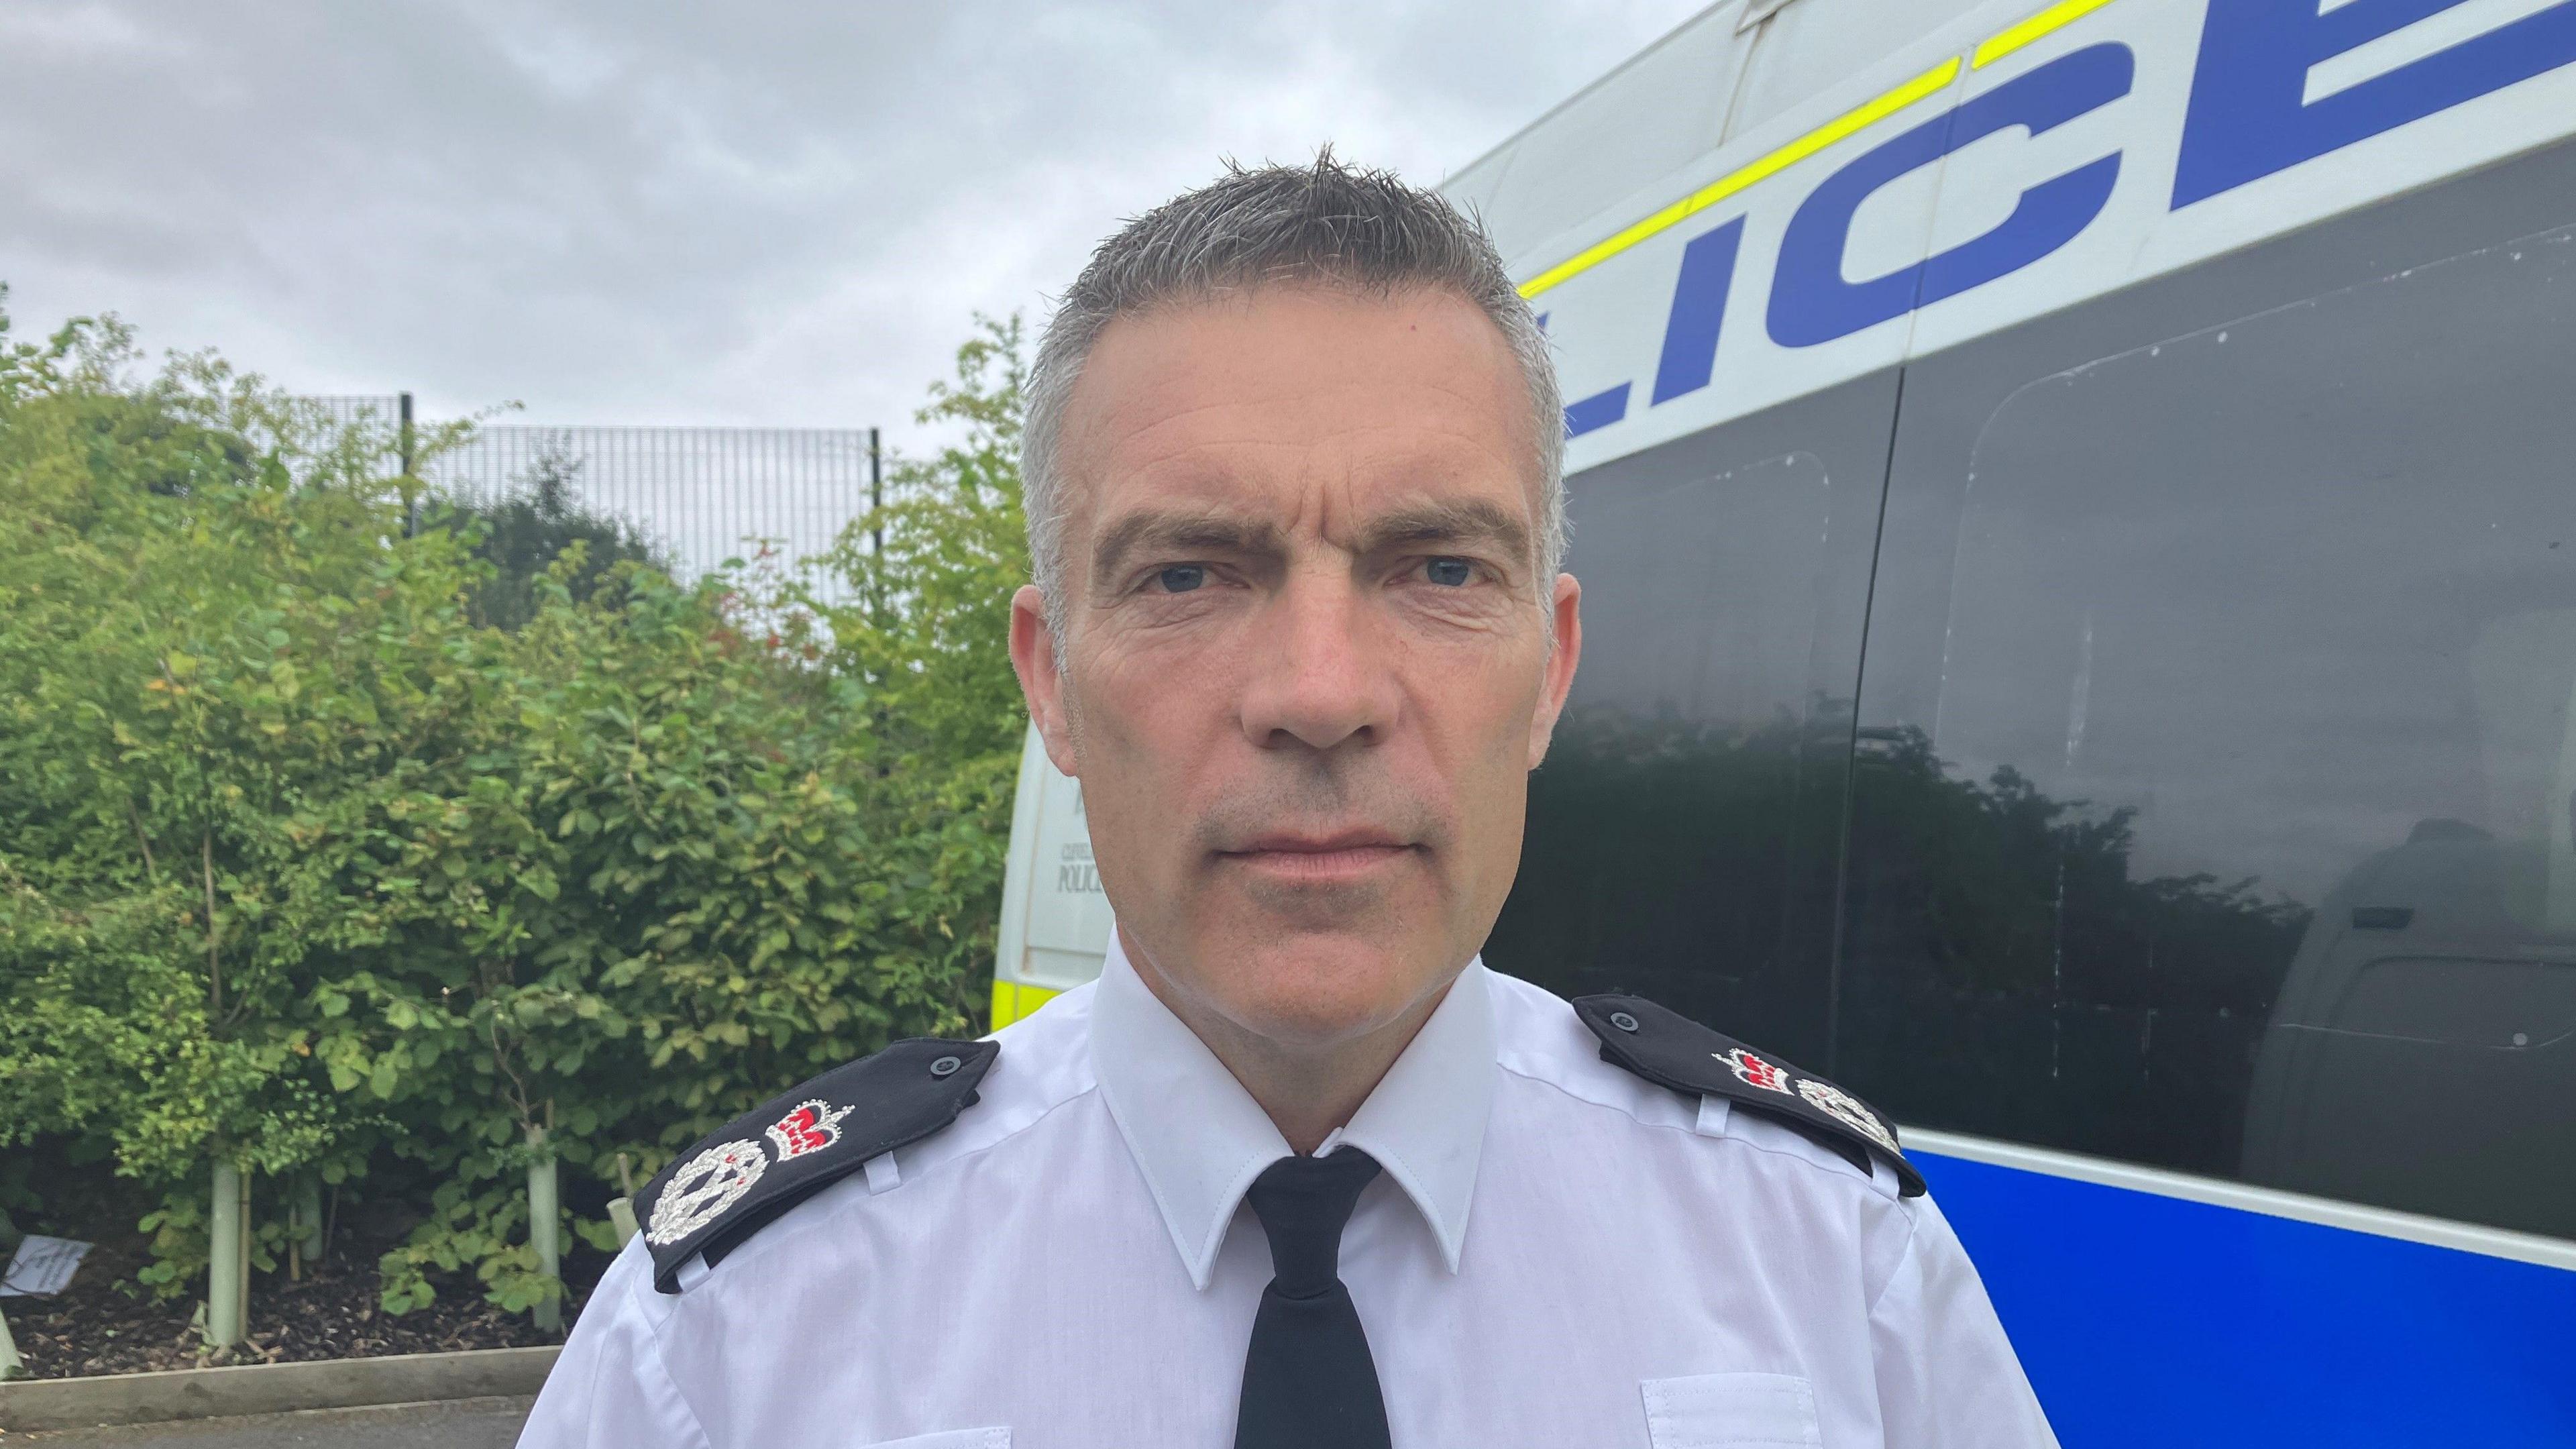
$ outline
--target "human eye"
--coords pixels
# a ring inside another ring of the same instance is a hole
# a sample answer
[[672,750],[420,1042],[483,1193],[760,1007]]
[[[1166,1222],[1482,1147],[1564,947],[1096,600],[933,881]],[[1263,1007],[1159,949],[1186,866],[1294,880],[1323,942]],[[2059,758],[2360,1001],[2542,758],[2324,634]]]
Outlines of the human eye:
[[1177,594],[1195,591],[1207,582],[1208,569],[1202,564],[1180,564],[1163,567],[1152,576],[1153,585],[1164,593]]
[[1424,566],[1424,576],[1428,582],[1447,588],[1459,588],[1473,582],[1477,568],[1471,561],[1463,558],[1443,556],[1427,559]]

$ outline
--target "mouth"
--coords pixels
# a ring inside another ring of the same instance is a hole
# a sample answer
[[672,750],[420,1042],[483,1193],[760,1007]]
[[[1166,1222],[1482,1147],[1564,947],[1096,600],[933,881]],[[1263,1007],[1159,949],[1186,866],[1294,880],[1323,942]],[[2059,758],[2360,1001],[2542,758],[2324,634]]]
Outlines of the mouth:
[[1420,847],[1382,830],[1361,829],[1320,834],[1281,832],[1258,837],[1235,848],[1219,851],[1219,858],[1284,882],[1326,884],[1360,880],[1412,856]]

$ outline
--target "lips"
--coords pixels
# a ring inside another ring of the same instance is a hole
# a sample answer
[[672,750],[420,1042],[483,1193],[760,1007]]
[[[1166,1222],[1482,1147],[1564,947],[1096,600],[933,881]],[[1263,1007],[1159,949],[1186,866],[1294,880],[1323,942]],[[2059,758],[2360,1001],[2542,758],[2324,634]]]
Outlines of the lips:
[[1369,849],[1398,850],[1410,848],[1410,843],[1387,831],[1371,828],[1357,828],[1325,834],[1278,832],[1261,835],[1242,845],[1223,852],[1229,854],[1326,854]]
[[1417,847],[1387,831],[1370,827],[1323,833],[1276,832],[1259,835],[1237,847],[1218,852],[1221,857],[1267,875],[1297,881],[1327,883],[1357,879],[1412,854]]

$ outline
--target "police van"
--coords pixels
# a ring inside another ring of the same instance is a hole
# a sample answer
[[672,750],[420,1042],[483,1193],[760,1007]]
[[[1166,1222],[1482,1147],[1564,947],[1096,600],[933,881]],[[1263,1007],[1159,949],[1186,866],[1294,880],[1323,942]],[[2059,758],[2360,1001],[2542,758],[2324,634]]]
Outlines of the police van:
[[[1979,1267],[2067,1445],[2576,1444],[2576,0],[1734,0],[1704,13],[1445,183],[1484,218],[1558,346],[1587,654],[1549,760],[1533,777],[1524,866],[1485,957],[1563,994],[1632,989],[1828,1075],[1892,1112]],[[1108,926],[1073,784],[1029,747],[1021,778],[992,1010],[999,1025],[1095,973]]]

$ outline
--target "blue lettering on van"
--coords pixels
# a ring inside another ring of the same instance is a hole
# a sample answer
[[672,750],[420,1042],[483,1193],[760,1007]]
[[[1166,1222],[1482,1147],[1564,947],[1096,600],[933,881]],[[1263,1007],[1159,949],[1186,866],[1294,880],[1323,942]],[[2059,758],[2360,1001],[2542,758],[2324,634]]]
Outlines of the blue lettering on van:
[[2354,0],[2320,15],[2317,0],[2210,0],[2181,140],[2171,206],[2177,209],[2576,60],[2576,0],[2556,5],[2313,101],[2303,103],[2310,67],[2451,8],[2464,0]]
[[1615,386],[1566,405],[1564,409],[1567,438],[1573,438],[1622,420],[1625,416],[1631,387],[1630,383],[1623,382]]
[[1845,281],[1840,270],[1852,220],[1862,201],[1888,183],[1994,132],[2019,126],[2036,136],[2128,94],[2134,77],[2134,56],[2125,44],[2100,44],[2070,53],[2014,79],[1859,156],[1822,182],[1801,205],[1783,237],[1767,318],[1769,334],[1780,346],[1803,347],[1829,342],[1988,282],[2033,263],[2067,243],[2098,215],[2112,192],[2121,159],[2118,151],[2026,189],[2010,217],[1984,234],[1884,276],[1857,283]]
[[1650,404],[1659,404],[1709,385],[1745,219],[1740,216],[1694,239],[1685,248],[1666,326]]

